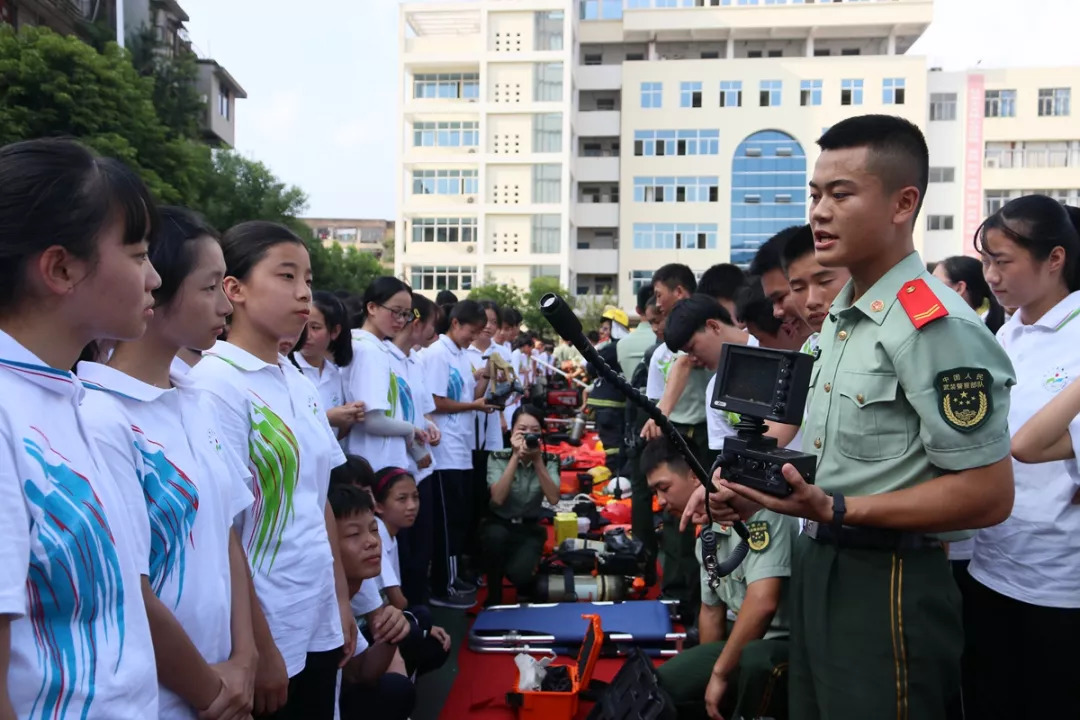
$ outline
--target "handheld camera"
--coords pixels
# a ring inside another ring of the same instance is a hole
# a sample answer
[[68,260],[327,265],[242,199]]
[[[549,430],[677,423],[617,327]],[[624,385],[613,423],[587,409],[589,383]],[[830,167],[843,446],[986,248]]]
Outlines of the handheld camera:
[[725,438],[722,454],[716,463],[722,468],[722,478],[779,497],[785,497],[793,491],[781,473],[783,465],[791,463],[809,483],[813,483],[817,457],[813,455],[777,447],[776,439],[765,436],[767,421],[799,426],[802,422],[814,357],[804,353],[730,344],[726,344],[717,372],[711,407],[721,411],[739,414],[740,420],[735,426],[737,436]]
[[540,445],[540,434],[528,433],[524,435],[524,440],[526,448],[530,449],[537,449]]

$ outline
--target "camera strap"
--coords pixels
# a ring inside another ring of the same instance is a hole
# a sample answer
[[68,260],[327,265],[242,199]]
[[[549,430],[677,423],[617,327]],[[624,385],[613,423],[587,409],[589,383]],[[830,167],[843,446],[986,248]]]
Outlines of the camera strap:
[[719,587],[721,577],[719,573],[719,562],[717,558],[717,543],[716,534],[710,525],[705,527],[700,534],[702,562],[707,574],[709,587],[714,591]]

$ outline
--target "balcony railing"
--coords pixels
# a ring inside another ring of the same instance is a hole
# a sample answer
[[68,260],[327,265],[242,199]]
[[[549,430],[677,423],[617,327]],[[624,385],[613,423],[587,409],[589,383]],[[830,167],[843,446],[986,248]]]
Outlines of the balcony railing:
[[1017,149],[1019,150],[986,150],[984,163],[985,167],[990,169],[1051,168],[1071,168],[1080,167],[1080,150],[1070,150],[1066,149],[1048,150]]

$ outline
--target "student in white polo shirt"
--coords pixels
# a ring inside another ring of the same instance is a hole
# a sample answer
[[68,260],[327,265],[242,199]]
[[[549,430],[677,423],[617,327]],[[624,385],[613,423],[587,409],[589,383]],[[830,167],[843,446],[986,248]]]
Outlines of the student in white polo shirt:
[[345,437],[354,423],[362,422],[364,418],[364,408],[362,403],[347,403],[345,399],[344,376],[343,368],[347,368],[353,360],[353,351],[347,312],[341,301],[331,293],[323,291],[313,293],[311,315],[305,328],[303,345],[291,357],[303,373],[318,388],[321,404],[327,414],[330,425],[336,429],[339,437]]
[[[222,432],[209,396],[195,388],[187,373],[174,373],[171,366],[181,346],[202,351],[213,346],[232,308],[221,287],[226,267],[216,231],[189,210],[165,207],[151,247],[150,260],[163,281],[154,293],[155,313],[142,339],[118,343],[107,364],[80,362],[77,373],[89,392],[83,406],[96,419],[89,432],[115,471],[140,477],[150,524],[149,577],[144,579],[143,591],[158,661],[161,720],[194,719],[199,711],[218,718],[224,711],[245,714],[253,709],[248,687],[254,679],[256,658],[251,622],[249,572],[243,550],[232,528],[235,518],[252,504],[249,470],[233,449],[219,442]],[[139,453],[132,454],[128,438],[134,429]]]
[[253,476],[254,505],[244,512],[237,526],[248,557],[258,601],[252,611],[259,662],[255,682],[255,714],[328,720],[334,717],[336,679],[339,663],[351,656],[357,632],[336,546],[333,515],[326,504],[330,470],[344,461],[344,455],[320,405],[317,389],[277,350],[280,339],[297,337],[310,316],[311,282],[310,257],[302,241],[283,225],[248,221],[228,230],[222,242],[227,269],[224,287],[233,309],[228,342],[217,342],[191,372],[191,378],[213,398],[224,433],[220,440],[247,458]]
[[468,493],[471,486],[474,411],[488,409],[483,397],[487,381],[486,367],[473,372],[465,351],[488,322],[484,309],[476,301],[464,300],[455,305],[450,314],[448,331],[422,353],[425,375],[436,406],[435,418],[442,435],[441,443],[433,449],[437,471],[429,481],[434,483],[435,507],[434,553],[431,569],[431,604],[461,608],[471,607],[475,601],[475,586],[470,587],[457,575],[457,561],[472,523]]
[[[98,420],[80,407],[86,391],[70,369],[85,346],[96,341],[139,338],[152,314],[152,291],[161,282],[147,259],[149,237],[158,217],[150,194],[136,174],[116,160],[98,158],[82,145],[66,140],[37,140],[0,147],[0,624],[0,718],[79,718],[83,720],[141,720],[158,717],[158,686],[154,652],[141,591],[141,576],[148,573],[149,525],[136,476],[114,471],[90,437],[90,424]],[[127,436],[134,454],[134,433]]]
[[417,348],[425,347],[433,341],[437,309],[432,300],[413,292],[412,300],[415,319],[393,340],[396,347],[407,356],[406,365],[408,382],[413,396],[412,414],[405,419],[428,434],[428,446],[423,446],[432,462],[420,469],[414,453],[410,453],[408,470],[415,480],[420,491],[420,505],[414,525],[404,530],[398,539],[401,549],[402,564],[401,585],[406,594],[422,604],[426,604],[430,594],[428,583],[428,571],[432,555],[434,512],[434,499],[431,482],[424,482],[436,471],[433,455],[430,449],[441,441],[441,434],[432,417],[435,407],[432,395],[427,389],[427,383]]
[[399,467],[407,466],[412,446],[424,446],[427,440],[426,433],[405,419],[413,414],[414,397],[408,383],[405,357],[392,343],[393,339],[413,321],[411,288],[395,277],[384,276],[374,279],[363,294],[362,326],[351,333],[354,358],[347,373],[346,398],[350,401],[364,403],[366,420],[351,429],[347,446],[349,454],[359,455],[367,459],[374,469],[390,466]]
[[[1080,717],[1080,692],[1075,681],[1076,653],[1080,643],[1080,506],[1074,502],[1080,482],[1075,460],[1060,460],[1032,465],[1014,461],[1015,494],[1012,513],[1004,523],[977,532],[969,572],[975,583],[964,599],[967,671],[963,704],[971,717],[986,719],[1025,717]],[[976,236],[987,282],[1002,305],[1019,308],[996,335],[1013,363],[1017,380],[1010,402],[1009,425],[1014,434],[1080,374],[1080,236],[1068,211],[1051,197],[1033,195],[1014,199],[986,220]],[[1031,659],[1008,671],[986,653],[1003,656]]]

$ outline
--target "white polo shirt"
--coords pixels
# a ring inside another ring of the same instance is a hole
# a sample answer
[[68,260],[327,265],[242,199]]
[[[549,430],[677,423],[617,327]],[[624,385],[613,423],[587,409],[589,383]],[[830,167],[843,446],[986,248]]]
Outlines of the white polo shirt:
[[277,646],[284,659],[290,678],[304,669],[307,653],[331,650],[343,645],[331,548],[326,529],[325,512],[330,470],[346,461],[319,402],[317,389],[285,358],[279,355],[276,364],[269,364],[231,343],[219,341],[191,371],[191,379],[212,398],[224,432],[220,440],[246,458],[253,477],[254,504],[242,513],[238,529],[252,569],[256,591]]
[[[429,391],[434,395],[464,403],[473,402],[476,384],[467,356],[448,336],[444,335],[421,353]],[[436,413],[434,417],[442,435],[441,443],[433,448],[434,459],[440,470],[468,470],[472,468],[473,429],[474,412],[449,413]]]
[[[978,531],[969,570],[975,579],[997,592],[1020,601],[1044,607],[1080,608],[1080,506],[1070,502],[1080,485],[1080,472],[1075,459],[1031,465],[1013,461],[1015,496],[1011,516],[1002,524]],[[1032,325],[1022,325],[1019,312],[998,331],[998,339],[1013,363],[1018,384],[1010,392],[1009,427],[1014,433],[1069,383],[1080,377],[1080,292],[1073,292]]]
[[[393,419],[404,420],[407,411],[405,405],[412,406],[411,392],[405,374],[405,361],[399,350],[400,359],[392,352],[398,348],[364,330],[353,330],[354,357],[346,389],[346,399],[365,403],[365,414],[383,413]],[[379,436],[367,432],[364,423],[356,423],[350,431],[347,445],[348,453],[366,458],[375,471],[388,467],[408,468],[407,438],[400,436]]]
[[[424,376],[425,370],[418,351],[414,350],[409,353],[406,364],[408,380],[415,405],[415,416],[412,423],[417,427],[426,431],[428,424],[427,415],[434,413],[435,408],[433,396],[427,389],[427,382]],[[418,486],[425,479],[434,473],[437,468],[434,452],[432,450],[432,463],[426,468],[420,469],[410,454],[408,467]]]
[[390,535],[386,526],[381,518],[376,517],[382,546],[382,555],[381,572],[377,582],[380,591],[390,587],[397,587],[401,586],[400,575],[400,564],[397,538]]
[[[142,596],[141,578],[148,566],[149,524],[145,510],[132,513],[142,499],[137,476],[110,466],[91,438],[90,425],[97,420],[79,406],[87,392],[72,373],[51,368],[6,333],[0,332],[0,461],[0,613],[12,615],[7,689],[16,718],[74,717],[89,720],[137,720],[158,717],[158,683],[152,641]],[[128,432],[127,443],[134,454],[134,435]]]
[[305,359],[301,353],[297,352],[294,356],[296,363],[305,377],[309,379],[319,392],[320,403],[324,411],[339,407],[345,404],[345,396],[342,370],[334,363],[326,359],[321,370],[313,366]]
[[[483,450],[487,451],[500,450],[504,447],[501,422],[497,413],[489,413],[478,411],[474,413],[474,446],[476,450]],[[473,372],[487,365],[489,357],[495,352],[509,364],[510,360],[502,346],[492,343],[486,351],[482,351],[473,345],[465,351]],[[492,387],[490,382],[486,396],[490,398]]]
[[[173,613],[204,659],[211,664],[227,661],[231,653],[231,587],[229,539],[233,522],[254,500],[247,486],[251,474],[233,449],[219,442],[222,434],[211,399],[194,387],[188,375],[172,375],[173,389],[159,389],[107,366],[95,363],[80,363],[77,373],[89,391],[82,406],[95,420],[89,431],[111,467],[138,475],[145,499],[142,510],[150,516],[149,578],[156,595]],[[184,700],[161,685],[159,719],[196,718],[196,713]],[[139,456],[131,453],[130,434],[134,430]]]

